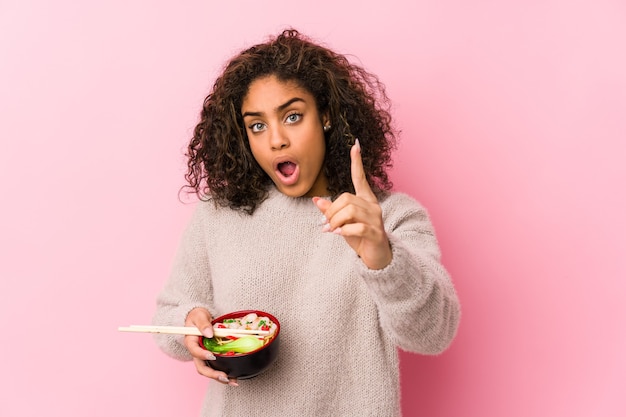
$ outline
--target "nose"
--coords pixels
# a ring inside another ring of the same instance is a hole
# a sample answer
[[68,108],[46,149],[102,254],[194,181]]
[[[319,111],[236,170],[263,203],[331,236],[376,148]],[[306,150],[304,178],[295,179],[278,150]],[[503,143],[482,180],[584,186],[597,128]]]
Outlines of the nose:
[[283,149],[289,146],[289,141],[284,131],[279,127],[277,128],[271,129],[270,134],[270,145],[273,150],[278,150]]

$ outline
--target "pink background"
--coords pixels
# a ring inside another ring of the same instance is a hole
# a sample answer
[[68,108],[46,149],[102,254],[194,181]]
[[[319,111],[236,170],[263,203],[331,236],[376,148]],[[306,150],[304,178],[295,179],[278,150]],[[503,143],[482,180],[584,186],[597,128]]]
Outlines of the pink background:
[[0,184],[2,207],[0,222],[0,326],[1,332],[0,416],[196,416],[208,381],[196,374],[192,364],[172,361],[156,349],[150,336],[117,333],[117,326],[150,322],[156,294],[167,277],[178,239],[193,207],[176,199],[184,168],[182,150],[196,121],[202,99],[225,60],[239,50],[291,24],[341,52],[350,53],[386,83],[403,136],[393,175],[397,188],[411,194],[428,206],[464,308],[459,336],[449,350],[438,358],[402,354],[403,406],[406,416],[563,416],[626,416],[626,302],[626,203],[626,58],[626,5],[622,0],[470,1],[319,1],[311,2],[191,1],[173,2],[112,0],[104,2],[0,0]]

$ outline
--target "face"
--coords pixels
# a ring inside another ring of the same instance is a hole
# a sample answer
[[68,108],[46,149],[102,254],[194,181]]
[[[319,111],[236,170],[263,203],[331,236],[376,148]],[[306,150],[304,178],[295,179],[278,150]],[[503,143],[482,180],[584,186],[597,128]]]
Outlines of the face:
[[327,195],[327,179],[322,169],[326,150],[323,128],[326,118],[319,115],[314,97],[293,81],[281,82],[274,76],[268,76],[256,80],[251,83],[247,94],[244,98],[241,109],[250,147],[256,160],[281,192],[292,197],[310,197]]

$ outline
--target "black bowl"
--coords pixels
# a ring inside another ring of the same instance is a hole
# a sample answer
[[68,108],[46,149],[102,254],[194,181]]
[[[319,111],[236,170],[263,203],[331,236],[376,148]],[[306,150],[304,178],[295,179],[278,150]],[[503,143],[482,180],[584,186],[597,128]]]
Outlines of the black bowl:
[[261,348],[245,354],[227,355],[214,353],[216,360],[206,360],[206,364],[214,369],[225,372],[229,378],[246,379],[252,378],[258,375],[267,369],[276,359],[278,355],[279,343],[280,323],[273,315],[259,310],[243,310],[229,313],[216,318],[212,322],[211,324],[220,323],[227,319],[244,317],[246,314],[255,313],[259,316],[267,316],[277,327],[273,337],[265,344]]

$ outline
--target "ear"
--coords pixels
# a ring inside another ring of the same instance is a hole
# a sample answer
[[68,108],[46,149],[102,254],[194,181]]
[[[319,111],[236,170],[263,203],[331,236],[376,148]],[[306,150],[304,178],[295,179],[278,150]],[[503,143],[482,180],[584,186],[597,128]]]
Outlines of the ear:
[[326,112],[322,114],[321,118],[322,126],[325,126],[330,125],[330,117],[328,112]]

